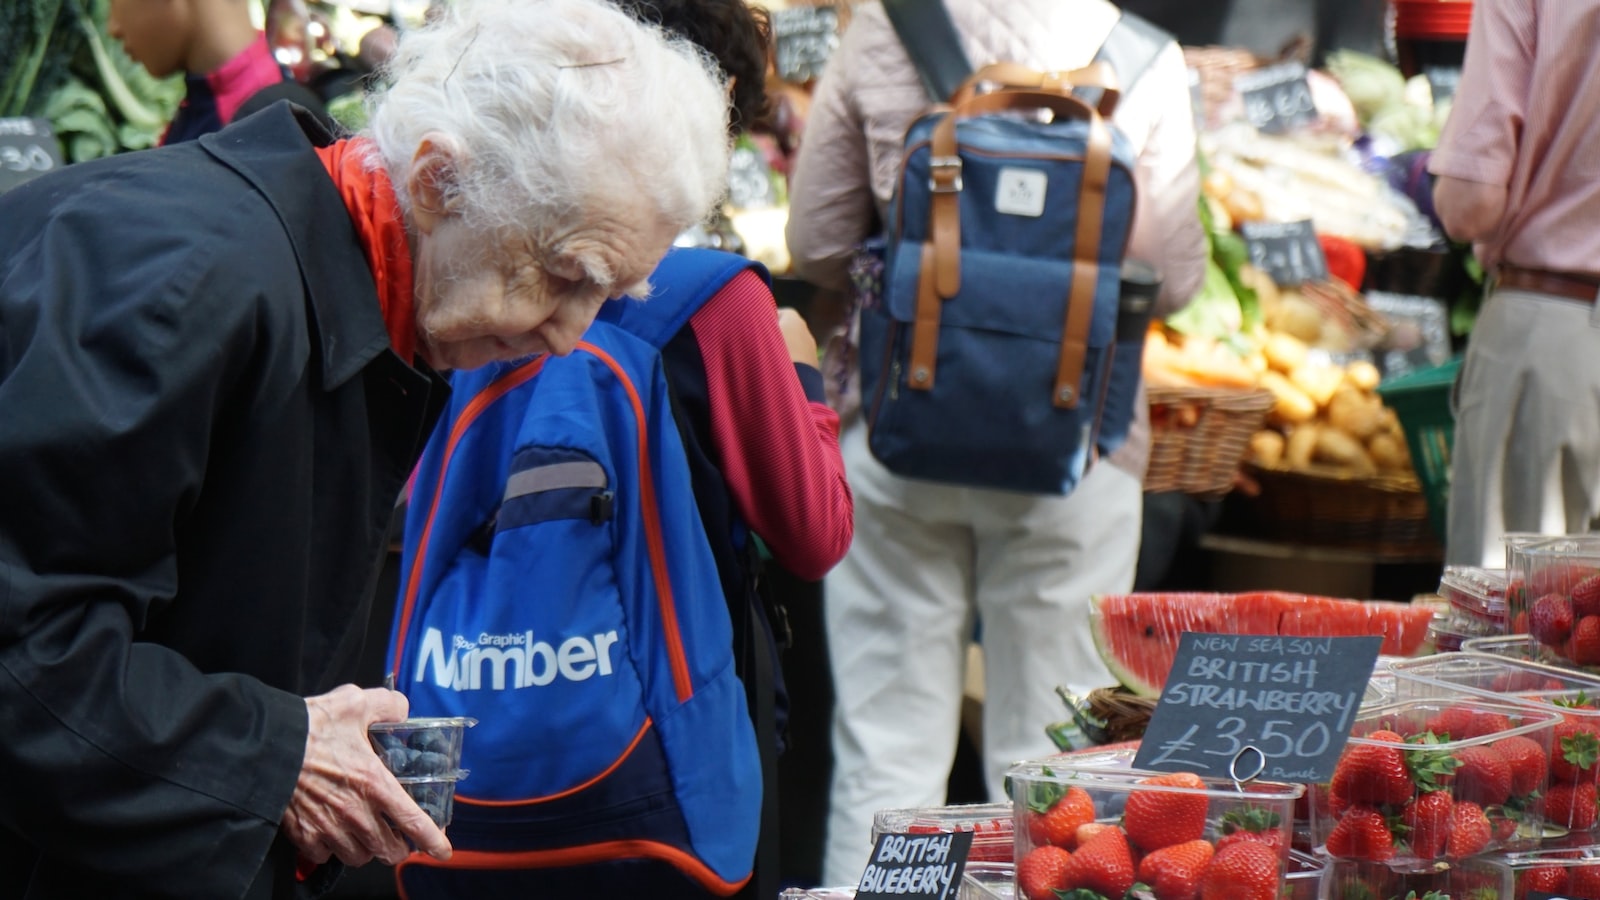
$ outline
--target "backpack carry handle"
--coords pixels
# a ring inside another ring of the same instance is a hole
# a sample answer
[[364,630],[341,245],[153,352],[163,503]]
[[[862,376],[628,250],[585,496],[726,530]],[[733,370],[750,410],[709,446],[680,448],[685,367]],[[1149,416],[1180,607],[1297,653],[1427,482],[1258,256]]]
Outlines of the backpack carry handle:
[[960,219],[961,165],[954,126],[959,118],[1006,110],[1049,109],[1059,115],[1086,119],[1089,124],[1077,215],[1073,265],[1052,402],[1056,408],[1071,409],[1077,406],[1099,273],[1098,250],[1111,163],[1112,137],[1102,117],[1084,101],[1070,95],[1026,90],[1003,90],[968,98],[940,121],[932,136],[930,162],[930,240],[923,245],[907,385],[911,390],[933,389],[942,301],[956,295],[960,286]]
[[951,97],[951,105],[957,106],[980,94],[978,87],[983,84],[993,84],[1007,90],[1030,90],[1078,96],[1075,91],[1082,89],[1099,91],[1094,108],[1103,117],[1111,117],[1122,95],[1115,75],[1108,63],[1097,61],[1079,69],[1068,71],[1040,71],[1013,63],[998,62],[983,66],[966,79]]

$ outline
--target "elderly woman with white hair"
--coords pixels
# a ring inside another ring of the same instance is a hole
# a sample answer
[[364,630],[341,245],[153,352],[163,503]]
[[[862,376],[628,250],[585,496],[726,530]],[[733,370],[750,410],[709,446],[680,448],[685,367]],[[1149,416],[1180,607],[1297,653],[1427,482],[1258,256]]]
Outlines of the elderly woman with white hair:
[[707,214],[721,193],[727,166],[726,87],[705,55],[596,0],[477,0],[404,37],[390,66],[392,89],[375,100],[368,135],[339,143],[282,103],[197,142],[68,167],[0,196],[0,712],[0,897],[307,897],[324,891],[342,864],[403,858],[408,843],[443,859],[452,848],[369,749],[367,725],[407,716],[402,694],[350,685],[392,506],[449,390],[437,370],[572,347],[606,298],[639,288],[678,233]]

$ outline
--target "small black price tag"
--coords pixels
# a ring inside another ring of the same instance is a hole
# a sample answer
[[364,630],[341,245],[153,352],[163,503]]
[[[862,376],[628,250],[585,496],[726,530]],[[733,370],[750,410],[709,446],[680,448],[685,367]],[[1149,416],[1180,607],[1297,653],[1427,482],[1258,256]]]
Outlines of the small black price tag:
[[1309,219],[1286,223],[1258,222],[1243,222],[1240,227],[1253,265],[1267,273],[1275,283],[1282,285],[1297,285],[1307,281],[1323,281],[1329,278],[1326,258]]
[[776,70],[780,78],[792,84],[802,84],[819,76],[827,61],[839,43],[839,12],[833,5],[797,6],[775,10],[771,14],[775,50],[774,57]]
[[1425,66],[1423,72],[1430,87],[1432,102],[1436,105],[1451,101],[1458,87],[1461,76],[1461,68],[1448,66]]
[[0,118],[0,194],[8,190],[63,165],[60,149],[48,121],[42,118]]
[[739,209],[768,209],[778,205],[779,200],[772,178],[772,171],[759,146],[742,141],[735,148],[730,158],[727,205]]
[[1305,67],[1298,63],[1283,63],[1236,76],[1234,86],[1241,93],[1246,117],[1258,130],[1269,133],[1283,133],[1313,122],[1317,119],[1317,111],[1312,97]]
[[1380,637],[1286,637],[1185,632],[1182,636],[1176,659],[1133,762],[1135,768],[1189,772],[1244,781],[1258,776],[1269,781],[1316,783],[1328,781],[1344,747],[1373,670],[1382,641]]
[[878,836],[869,862],[856,891],[856,900],[881,900],[912,895],[934,897],[938,900],[956,900],[960,890],[964,868],[974,839],[972,831],[929,834],[904,834],[886,833]]

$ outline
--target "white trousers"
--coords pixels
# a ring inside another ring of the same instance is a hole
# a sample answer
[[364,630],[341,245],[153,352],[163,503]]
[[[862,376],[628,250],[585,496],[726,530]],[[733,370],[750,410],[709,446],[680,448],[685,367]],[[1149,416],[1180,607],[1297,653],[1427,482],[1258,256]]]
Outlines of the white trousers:
[[1094,649],[1086,618],[1091,595],[1132,589],[1140,536],[1143,491],[1138,479],[1108,464],[1097,465],[1071,495],[1043,497],[906,480],[890,473],[870,454],[861,423],[846,430],[841,446],[854,497],[855,533],[849,554],[826,578],[825,613],[837,702],[833,723],[834,764],[824,876],[828,885],[855,884],[869,859],[872,816],[879,809],[943,804],[958,735],[965,654],[976,616],[980,616],[985,665],[984,763],[991,799],[1003,799],[1002,776],[1014,761],[1056,752],[1043,728],[1068,714],[1053,688],[1060,684],[1080,693],[1115,683]]
[[1502,567],[1505,557],[1501,536],[1514,531],[1562,534],[1587,531],[1600,509],[1600,330],[1590,325],[1591,305],[1523,291],[1500,290],[1488,297],[1476,322],[1455,391],[1456,418],[1448,515],[1447,563]]

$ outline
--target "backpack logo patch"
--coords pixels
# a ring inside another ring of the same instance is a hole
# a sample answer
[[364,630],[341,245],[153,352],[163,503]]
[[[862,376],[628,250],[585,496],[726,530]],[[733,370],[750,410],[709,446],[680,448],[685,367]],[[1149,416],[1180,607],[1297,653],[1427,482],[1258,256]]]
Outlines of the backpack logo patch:
[[457,634],[452,637],[447,656],[444,635],[438,628],[429,627],[424,631],[413,681],[424,682],[431,676],[434,686],[454,691],[519,689],[546,686],[558,679],[581,682],[596,676],[609,676],[614,672],[611,653],[619,634],[614,630],[590,636],[568,636],[557,646],[545,641],[536,641],[532,630],[511,634],[482,634],[472,637]]
[[1043,214],[1048,185],[1048,176],[1044,171],[1033,169],[1007,167],[1000,169],[997,179],[995,210],[999,213],[1037,218]]

